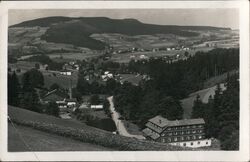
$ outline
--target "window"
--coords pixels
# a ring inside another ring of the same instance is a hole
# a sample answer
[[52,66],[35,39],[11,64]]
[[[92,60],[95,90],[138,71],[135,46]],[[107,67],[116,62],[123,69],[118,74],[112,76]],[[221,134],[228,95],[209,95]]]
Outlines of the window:
[[205,143],[208,144],[208,142]]
[[197,142],[199,146],[200,143],[201,142]]
[[183,146],[186,146],[186,143],[183,143]]
[[181,133],[183,136],[184,132],[184,131],[182,131]]
[[165,139],[163,138],[162,137],[162,142],[166,143],[165,142]]
[[193,136],[194,141],[196,138],[196,136]]
[[191,142],[191,145],[193,145],[193,142]]
[[168,138],[168,142],[171,142],[171,138]]
[[175,136],[174,141],[177,141],[177,138]]
[[197,137],[200,139],[203,137],[201,136]]
[[169,133],[170,137],[172,134],[173,133]]
[[181,137],[182,142],[184,139],[184,137]]

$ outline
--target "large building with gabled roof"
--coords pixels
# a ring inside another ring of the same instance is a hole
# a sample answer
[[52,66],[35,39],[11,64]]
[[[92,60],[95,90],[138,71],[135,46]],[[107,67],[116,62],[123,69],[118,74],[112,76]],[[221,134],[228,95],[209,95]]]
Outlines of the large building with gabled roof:
[[167,143],[174,145],[177,145],[185,147],[202,147],[209,146],[211,145],[211,141],[210,139],[206,139],[205,134],[205,122],[202,118],[194,119],[173,120],[169,120],[159,115],[153,118],[149,119],[145,126],[147,127],[142,131],[147,139],[150,139],[158,142]]

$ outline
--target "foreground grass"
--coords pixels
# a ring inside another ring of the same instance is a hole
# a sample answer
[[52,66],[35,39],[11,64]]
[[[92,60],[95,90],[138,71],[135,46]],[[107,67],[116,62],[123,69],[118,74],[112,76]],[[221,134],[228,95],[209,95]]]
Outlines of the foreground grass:
[[70,138],[67,138],[53,134],[33,129],[34,128],[28,127],[24,127],[26,126],[8,124],[8,151],[12,152],[37,151],[112,151],[112,149],[108,148],[98,145],[87,143],[77,141]]
[[19,125],[32,127],[32,128],[49,133],[71,138],[71,139],[78,140],[83,142],[88,143],[99,145],[117,150],[125,150],[134,151],[139,150],[144,151],[149,150],[147,151],[166,150],[172,151],[181,150],[191,150],[191,149],[173,146],[166,144],[131,138],[113,134],[107,131],[91,127],[76,121],[72,121],[64,120],[50,116],[37,113],[26,110],[10,106],[8,108],[8,114],[12,122],[13,122]]

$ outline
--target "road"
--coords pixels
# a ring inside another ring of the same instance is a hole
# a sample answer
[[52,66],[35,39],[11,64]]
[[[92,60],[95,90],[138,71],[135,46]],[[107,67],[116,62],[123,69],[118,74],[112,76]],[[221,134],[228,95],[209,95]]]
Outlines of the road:
[[145,139],[145,137],[141,135],[135,135],[131,134],[127,131],[125,125],[124,127],[124,123],[119,119],[120,117],[120,115],[115,109],[113,101],[113,96],[109,97],[108,96],[108,100],[110,104],[110,108],[109,106],[111,112],[111,116],[113,120],[114,121],[117,128],[117,132],[118,131],[120,135],[128,137],[131,137],[139,139]]

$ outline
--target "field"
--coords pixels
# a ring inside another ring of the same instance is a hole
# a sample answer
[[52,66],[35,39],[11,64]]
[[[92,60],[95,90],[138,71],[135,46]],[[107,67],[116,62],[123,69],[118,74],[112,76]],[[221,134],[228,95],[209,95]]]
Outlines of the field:
[[[54,72],[49,72],[43,71],[44,81],[44,85],[47,89],[48,88],[54,83],[56,83],[63,88],[69,88],[71,84],[73,86],[71,87],[76,87],[78,76],[78,72],[72,72],[74,73],[70,76],[68,76],[62,75],[57,72],[58,73]],[[55,75],[57,76],[54,76]]]
[[13,125],[9,123],[8,126],[8,151],[12,152],[37,151],[110,151],[113,149],[108,148],[98,145],[87,143],[81,142],[68,138],[67,138],[53,134],[33,129],[32,128],[14,124],[14,127]]
[[48,54],[48,55],[52,60],[57,61],[57,62],[62,60],[67,61],[81,60],[90,58],[100,56],[102,53],[95,52],[91,51],[93,52],[79,53],[80,52],[76,53],[71,52],[67,53],[58,53]]

